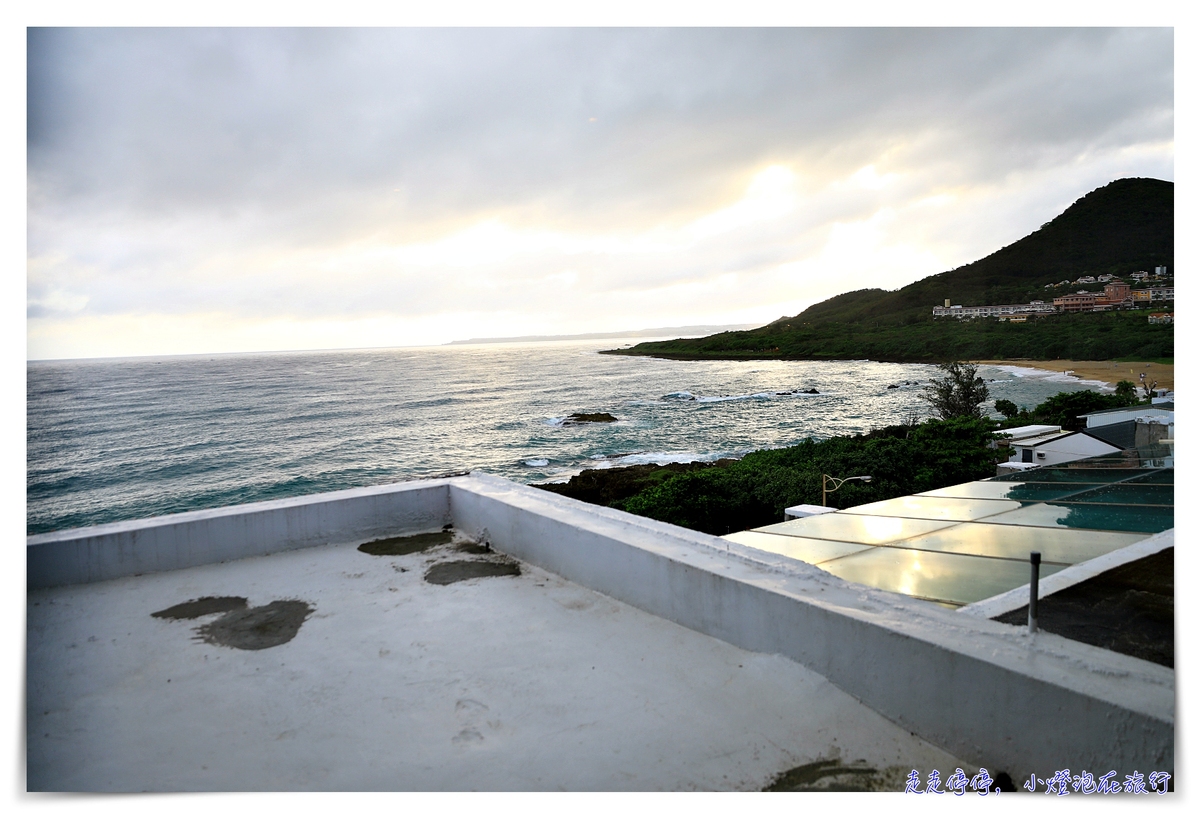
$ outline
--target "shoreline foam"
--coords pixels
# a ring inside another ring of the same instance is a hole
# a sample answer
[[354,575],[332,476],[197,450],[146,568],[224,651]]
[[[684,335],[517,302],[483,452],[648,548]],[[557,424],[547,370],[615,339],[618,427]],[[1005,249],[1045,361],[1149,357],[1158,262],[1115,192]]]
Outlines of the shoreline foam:
[[983,360],[973,362],[980,365],[995,366],[1020,377],[1035,377],[1047,380],[1060,380],[1087,385],[1101,384],[1109,390],[1114,389],[1119,380],[1129,380],[1138,385],[1139,373],[1146,373],[1148,381],[1157,381],[1159,388],[1174,390],[1174,365],[1149,362],[1081,361],[1061,360]]

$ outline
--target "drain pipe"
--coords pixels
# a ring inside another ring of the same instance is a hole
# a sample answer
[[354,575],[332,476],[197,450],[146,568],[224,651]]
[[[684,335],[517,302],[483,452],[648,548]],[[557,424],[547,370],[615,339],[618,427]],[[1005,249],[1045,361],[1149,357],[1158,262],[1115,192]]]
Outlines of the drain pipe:
[[1030,590],[1030,599],[1028,609],[1028,628],[1031,635],[1037,632],[1039,571],[1041,556],[1040,552],[1030,552],[1031,573]]

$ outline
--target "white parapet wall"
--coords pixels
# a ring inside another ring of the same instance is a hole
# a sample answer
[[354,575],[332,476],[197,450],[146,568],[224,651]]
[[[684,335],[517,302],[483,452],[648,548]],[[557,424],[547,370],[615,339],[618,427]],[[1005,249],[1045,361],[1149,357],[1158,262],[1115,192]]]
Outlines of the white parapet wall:
[[30,536],[27,540],[27,587],[31,589],[100,581],[126,576],[179,569],[312,546],[356,543],[401,532],[433,531],[450,522],[448,484],[445,478],[363,488],[176,514]]
[[1172,770],[1174,766],[1174,672],[1167,668],[1046,633],[1031,637],[1021,628],[962,616],[932,604],[842,581],[816,568],[714,537],[553,495],[483,474],[452,481],[451,506],[456,525],[486,537],[493,547],[647,611],[750,650],[784,655],[814,670],[887,717],[958,756],[1024,778],[1051,775],[1060,770]]
[[1020,628],[962,615],[924,602],[846,582],[813,567],[722,539],[570,499],[486,475],[474,475],[359,489],[29,537],[29,588],[88,582],[314,546],[358,543],[378,537],[434,530],[448,523],[488,541],[493,548],[656,615],[749,650],[782,655],[815,670],[886,717],[960,757],[1019,780],[1033,774],[1044,778],[1064,768],[1094,772],[1174,771],[1174,671],[1043,632],[1031,637]]

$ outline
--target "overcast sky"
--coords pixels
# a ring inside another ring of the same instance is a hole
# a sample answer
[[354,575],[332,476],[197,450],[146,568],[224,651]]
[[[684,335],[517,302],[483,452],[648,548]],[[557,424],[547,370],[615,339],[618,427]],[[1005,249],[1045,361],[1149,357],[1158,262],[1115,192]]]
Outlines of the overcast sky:
[[1032,231],[1093,188],[1128,175],[1173,180],[1173,37],[1170,29],[764,29],[224,29],[34,29],[28,40],[28,357],[39,358],[417,345],[478,336],[578,333],[700,323],[764,323],[850,289],[900,286],[984,256]]

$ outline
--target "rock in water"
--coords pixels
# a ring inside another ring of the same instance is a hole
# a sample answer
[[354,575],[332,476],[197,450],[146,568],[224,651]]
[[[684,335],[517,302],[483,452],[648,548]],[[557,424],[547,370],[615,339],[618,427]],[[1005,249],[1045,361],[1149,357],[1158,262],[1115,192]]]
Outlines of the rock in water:
[[583,423],[611,423],[617,421],[617,418],[609,413],[602,412],[600,413],[574,413],[563,420],[564,425],[571,425]]

